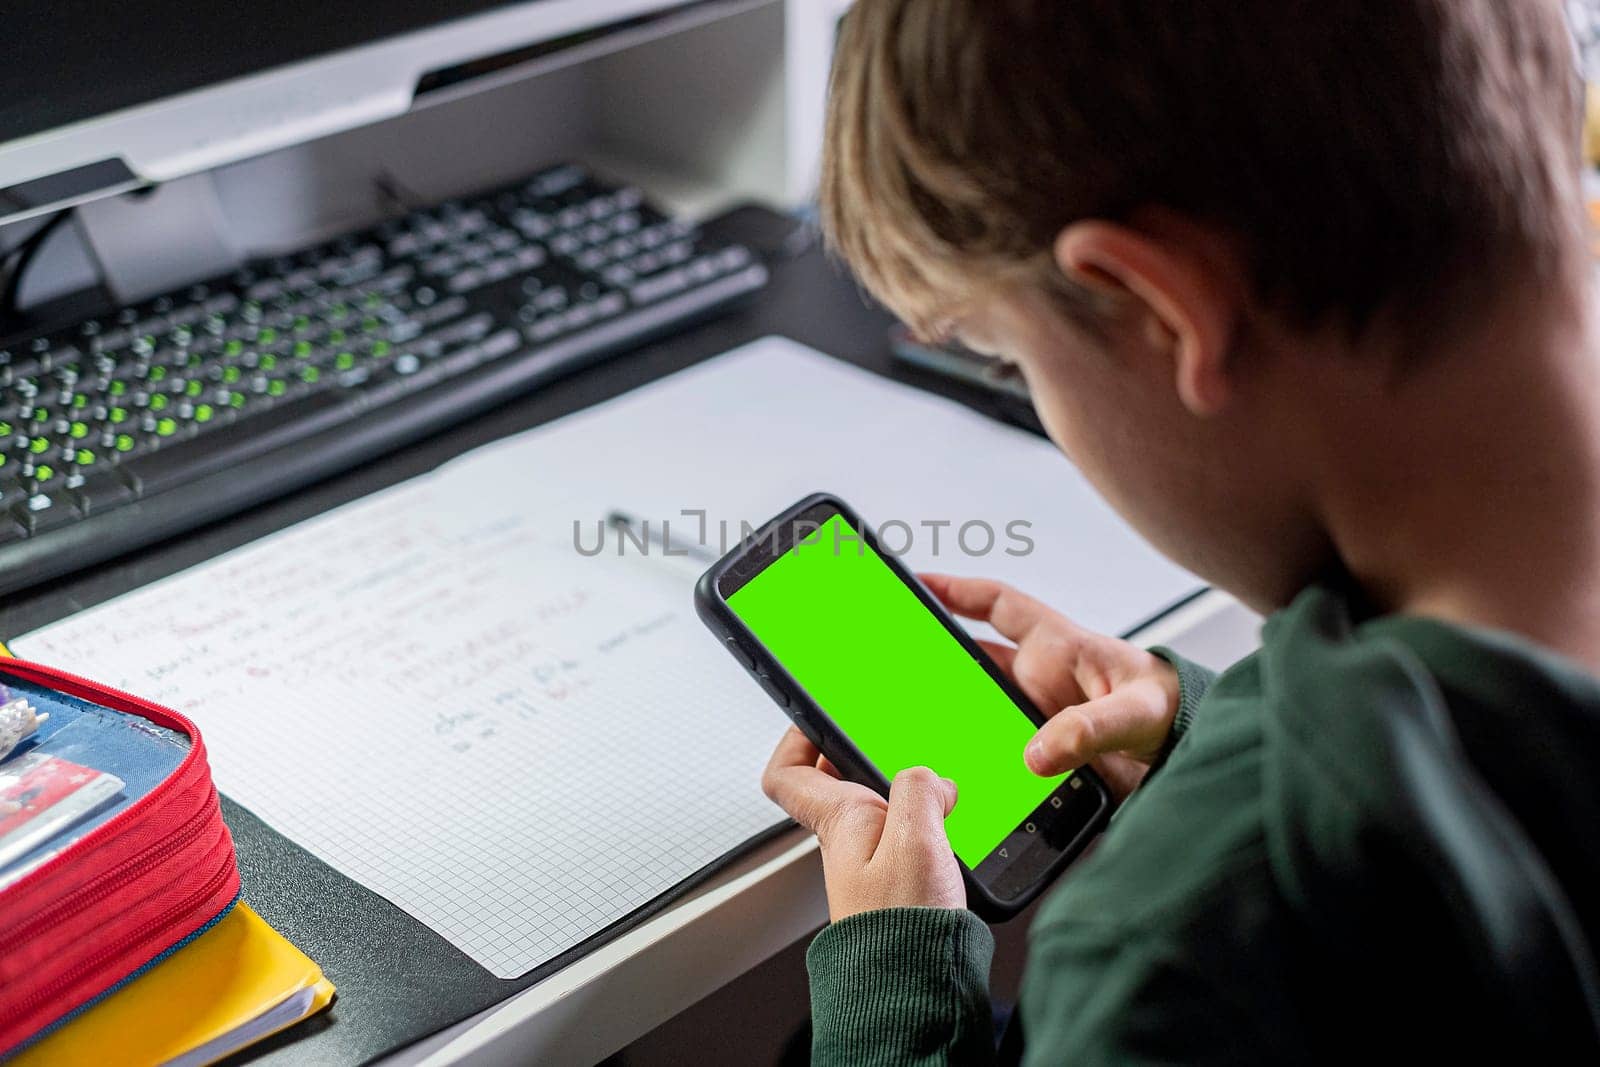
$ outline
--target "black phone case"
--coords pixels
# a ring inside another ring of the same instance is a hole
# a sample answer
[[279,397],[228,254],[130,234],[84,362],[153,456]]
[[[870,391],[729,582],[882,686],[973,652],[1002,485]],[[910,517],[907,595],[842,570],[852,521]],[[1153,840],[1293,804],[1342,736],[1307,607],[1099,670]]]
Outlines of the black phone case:
[[[697,582],[695,597],[697,614],[802,732],[849,780],[866,785],[887,798],[890,783],[740,620],[720,592],[720,581],[750,550],[787,524],[822,504],[836,509],[892,571],[898,576],[1031,720],[1041,726],[1047,719],[922,584],[894,555],[881,551],[875,535],[853,509],[835,495],[818,493],[808,496],[767,523],[709,569]],[[970,909],[989,921],[1004,921],[1024,909],[1082,852],[1108,821],[1112,802],[1103,781],[1087,766],[1074,773],[1086,781],[1100,800],[1096,811],[1052,864],[1019,897],[1006,902],[994,896],[958,857],[967,890]]]

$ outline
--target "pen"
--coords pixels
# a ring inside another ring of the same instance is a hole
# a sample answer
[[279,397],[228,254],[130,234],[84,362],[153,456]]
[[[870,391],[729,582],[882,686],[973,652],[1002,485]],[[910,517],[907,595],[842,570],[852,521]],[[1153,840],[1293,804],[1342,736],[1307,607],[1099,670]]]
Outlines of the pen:
[[696,544],[674,545],[667,540],[666,532],[669,528],[663,524],[663,531],[659,532],[652,528],[648,520],[639,520],[627,513],[614,509],[606,517],[607,525],[619,531],[628,531],[635,543],[658,546],[662,555],[670,558],[691,559],[706,565],[716,562],[717,557],[705,546]]

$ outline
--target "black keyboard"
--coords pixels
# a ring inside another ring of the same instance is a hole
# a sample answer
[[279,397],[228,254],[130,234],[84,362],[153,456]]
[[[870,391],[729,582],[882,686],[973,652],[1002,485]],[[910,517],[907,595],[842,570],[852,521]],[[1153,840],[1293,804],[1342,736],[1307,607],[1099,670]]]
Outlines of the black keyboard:
[[509,188],[411,214],[301,253],[258,262],[236,276],[210,281],[63,329],[0,343],[0,593],[14,591],[247,507],[450,425],[507,398],[706,315],[763,287],[767,269],[743,246],[712,243],[691,225],[655,210],[636,189],[603,182],[579,167],[562,165]]

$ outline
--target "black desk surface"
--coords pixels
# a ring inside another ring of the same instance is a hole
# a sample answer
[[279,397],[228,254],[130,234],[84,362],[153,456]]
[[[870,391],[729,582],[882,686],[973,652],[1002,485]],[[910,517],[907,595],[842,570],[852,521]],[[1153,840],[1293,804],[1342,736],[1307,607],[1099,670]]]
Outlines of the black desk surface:
[[[411,478],[480,445],[566,415],[768,334],[782,334],[870,369],[984,406],[982,399],[924,374],[892,366],[885,332],[890,321],[814,248],[775,266],[771,290],[740,310],[522,397],[464,425],[308,489],[173,540],[12,598],[0,607],[0,636],[16,636],[171,574],[352,500]],[[437,1031],[513,994],[546,972],[508,982],[495,978],[414,918],[314,858],[224,797],[224,815],[235,837],[246,900],[269,922],[317,961],[340,991],[332,1009],[243,1054],[243,1060],[271,1063],[360,1063]]]

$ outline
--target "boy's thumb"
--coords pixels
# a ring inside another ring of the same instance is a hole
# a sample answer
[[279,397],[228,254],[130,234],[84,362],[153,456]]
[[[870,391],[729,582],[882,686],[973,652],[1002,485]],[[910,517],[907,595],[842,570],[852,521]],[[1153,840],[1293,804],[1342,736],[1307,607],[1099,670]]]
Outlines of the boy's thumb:
[[1084,704],[1065,708],[1049,719],[1028,742],[1023,757],[1030,770],[1041,776],[1054,776],[1082,767],[1101,755],[1117,752],[1137,751],[1150,747],[1152,731],[1162,730],[1147,699],[1132,689],[1123,689]]
[[922,836],[932,833],[944,838],[943,822],[955,806],[958,796],[956,782],[939,776],[928,767],[913,767],[900,772],[891,782],[888,820],[890,829],[899,833]]

